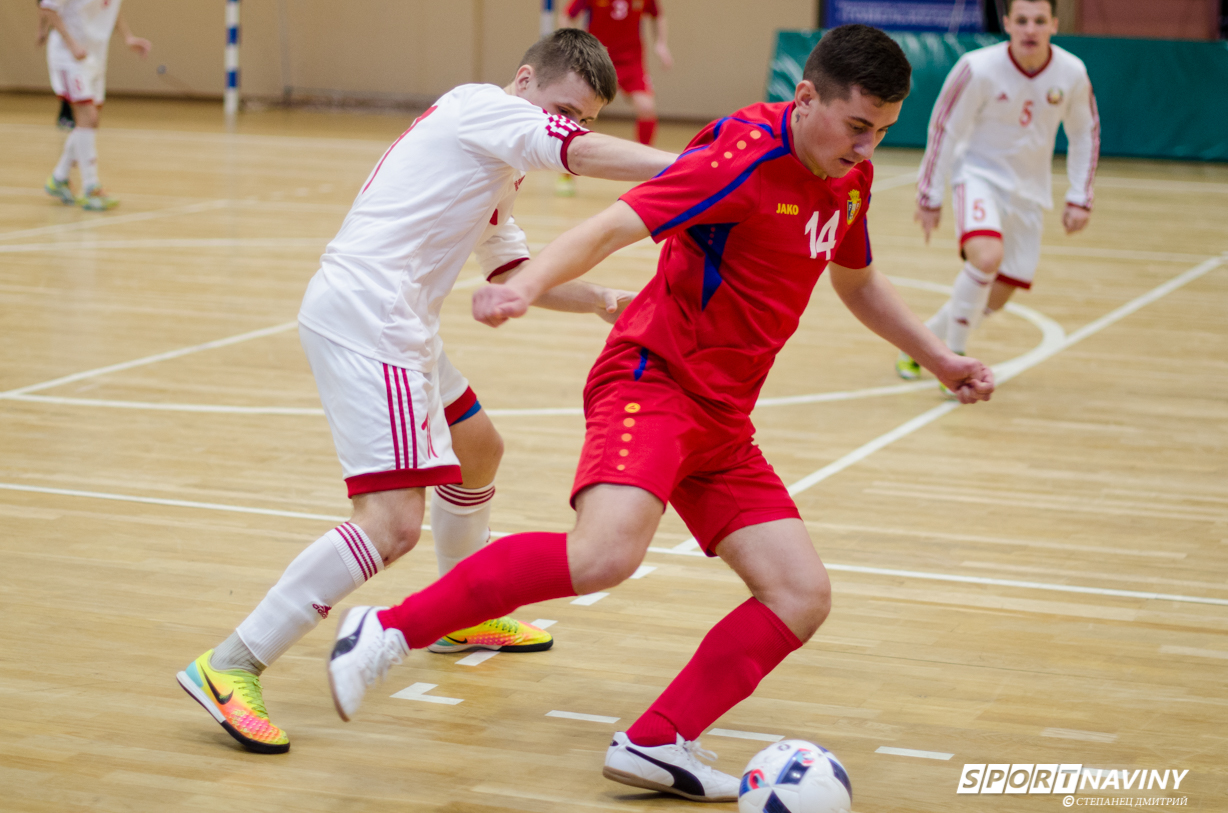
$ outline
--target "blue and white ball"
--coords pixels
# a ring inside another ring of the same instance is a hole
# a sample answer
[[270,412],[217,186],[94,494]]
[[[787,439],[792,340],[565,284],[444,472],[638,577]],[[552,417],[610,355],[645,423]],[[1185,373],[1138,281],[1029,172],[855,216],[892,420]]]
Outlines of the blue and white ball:
[[743,774],[739,790],[739,813],[851,813],[852,790],[847,772],[835,755],[818,745],[802,740],[784,740],[765,749],[751,759]]

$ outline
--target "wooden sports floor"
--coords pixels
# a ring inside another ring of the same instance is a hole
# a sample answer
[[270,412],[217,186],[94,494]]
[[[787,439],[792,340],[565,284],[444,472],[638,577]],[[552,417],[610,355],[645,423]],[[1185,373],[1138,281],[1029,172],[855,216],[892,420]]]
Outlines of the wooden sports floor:
[[[409,117],[278,111],[249,114],[227,135],[216,104],[108,101],[98,141],[103,182],[123,205],[102,215],[54,204],[40,189],[62,146],[50,97],[0,95],[0,811],[657,811],[694,805],[604,781],[600,766],[611,733],[629,725],[688,659],[705,631],[747,594],[723,563],[696,555],[678,518],[669,513],[639,575],[604,596],[524,607],[518,618],[553,620],[554,650],[474,661],[417,651],[369,696],[356,722],[341,723],[330,702],[323,665],[335,626],[329,619],[265,674],[266,701],[294,744],[286,756],[247,754],[175,684],[175,672],[230,632],[299,550],[349,513],[340,471],[293,323],[304,288],[361,182]],[[836,751],[852,775],[855,811],[1058,811],[1059,796],[956,795],[964,764],[1077,764],[1090,771],[1188,771],[1178,789],[1083,789],[1078,798],[1172,797],[1191,810],[1228,810],[1228,166],[1104,159],[1090,230],[1068,239],[1050,214],[1036,288],[974,335],[972,350],[1009,377],[989,404],[954,408],[928,383],[904,386],[893,374],[894,350],[856,323],[821,281],[799,332],[777,363],[755,416],[760,444],[795,496],[834,582],[834,612],[820,633],[702,738],[731,774],[775,736],[807,738]],[[507,441],[492,523],[497,532],[569,529],[568,489],[582,438],[581,386],[606,330],[597,318],[539,312],[493,332],[468,317],[477,270],[468,267],[446,307],[444,339]],[[958,267],[949,216],[928,248],[911,220],[917,151],[882,150],[870,218],[876,260],[922,317],[939,307]],[[516,213],[536,248],[613,200],[624,186],[582,179],[576,199],[556,199],[549,175],[528,180]],[[354,603],[392,603],[436,576],[429,532],[416,551],[349,599]],[[654,273],[655,246],[629,247],[594,272],[593,279],[634,289]],[[662,145],[680,149],[695,127],[665,126]]]

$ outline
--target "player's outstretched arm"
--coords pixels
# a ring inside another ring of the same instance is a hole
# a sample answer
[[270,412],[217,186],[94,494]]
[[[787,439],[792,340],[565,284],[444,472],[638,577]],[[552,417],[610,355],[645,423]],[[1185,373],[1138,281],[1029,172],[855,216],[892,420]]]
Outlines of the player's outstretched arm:
[[518,273],[505,284],[485,286],[474,293],[472,308],[475,320],[496,327],[508,319],[521,316],[547,292],[584,274],[615,251],[649,236],[649,230],[631,207],[622,201],[617,201],[607,209],[563,234],[544,249],[538,257],[520,266]]
[[861,269],[851,269],[831,263],[828,267],[833,287],[849,310],[864,324],[876,333],[902,350],[930,371],[964,403],[989,400],[994,390],[993,372],[976,359],[960,356],[950,351],[908,308],[888,280],[871,265]]
[[[88,55],[86,49],[76,41],[68,31],[57,9],[46,6],[40,6],[40,13],[45,13],[45,23],[58,32],[62,38],[66,46],[76,60],[84,60]],[[40,20],[40,28],[44,22]]]
[[[583,313],[594,313],[612,325],[635,296],[634,292],[608,288],[581,280],[572,280],[563,283],[543,293],[531,305],[560,312]],[[522,265],[491,278],[490,282],[498,285],[505,284],[526,266]]]
[[589,133],[581,138],[574,138],[568,146],[567,165],[574,174],[611,180],[642,181],[651,179],[673,163],[677,155],[626,140],[598,133]]

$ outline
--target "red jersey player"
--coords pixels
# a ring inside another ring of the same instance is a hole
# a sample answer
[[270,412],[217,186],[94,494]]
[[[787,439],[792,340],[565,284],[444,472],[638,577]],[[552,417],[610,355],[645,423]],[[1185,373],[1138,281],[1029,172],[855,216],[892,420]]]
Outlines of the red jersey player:
[[668,48],[666,20],[656,0],[573,0],[565,13],[574,27],[582,15],[587,15],[587,28],[608,50],[616,69],[619,88],[629,96],[635,112],[638,140],[644,144],[652,144],[657,122],[654,96],[651,79],[645,69],[641,35],[641,22],[644,15],[652,19],[654,48],[665,69],[672,67],[672,56]]
[[504,537],[465,560],[439,581],[393,608],[356,608],[343,618],[328,669],[336,707],[346,718],[357,710],[367,687],[410,649],[428,646],[441,631],[527,603],[607,589],[632,575],[648,549],[666,502],[672,503],[707,554],[723,558],[748,585],[752,596],[710,630],[687,666],[628,731],[616,733],[605,758],[605,777],[706,802],[735,800],[739,781],[698,761],[698,735],[754,690],[761,678],[814,634],[831,608],[828,575],[785,487],[754,443],[750,411],[777,353],[795,330],[819,276],[828,269],[837,294],[863,323],[926,365],[966,403],[990,398],[993,374],[980,362],[954,354],[919,322],[872,263],[866,221],[873,170],[868,160],[899,112],[910,82],[910,67],[900,48],[878,29],[854,25],[831,29],[811,53],[791,103],[753,105],[708,126],[670,168],[629,192],[607,210],[558,238],[506,286],[484,288],[474,296],[474,317],[493,325],[523,313],[540,292],[580,275],[617,249],[650,235],[664,244],[657,275],[621,316],[589,378],[585,393],[586,440],[572,493],[578,520],[572,533],[526,533]]

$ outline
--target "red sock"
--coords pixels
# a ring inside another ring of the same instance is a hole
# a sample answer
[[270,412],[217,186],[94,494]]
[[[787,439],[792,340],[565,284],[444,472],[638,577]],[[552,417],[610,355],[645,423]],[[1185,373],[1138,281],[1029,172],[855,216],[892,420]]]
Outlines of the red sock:
[[401,629],[410,648],[424,648],[446,634],[507,614],[522,605],[576,594],[572,586],[564,533],[520,533],[497,539],[463,560],[444,576],[423,590],[408,597],[399,605],[380,612],[379,621],[384,627]]
[[802,643],[774,612],[753,597],[722,619],[705,637],[692,659],[654,703],[626,732],[632,743],[647,747],[674,743],[678,733],[687,741],[695,740],[718,718],[742,700],[751,695],[761,679],[773,669],[791,652],[801,647]]
[[654,137],[657,124],[657,119],[651,119],[647,120],[636,120],[637,136],[638,142],[645,145],[651,145]]

